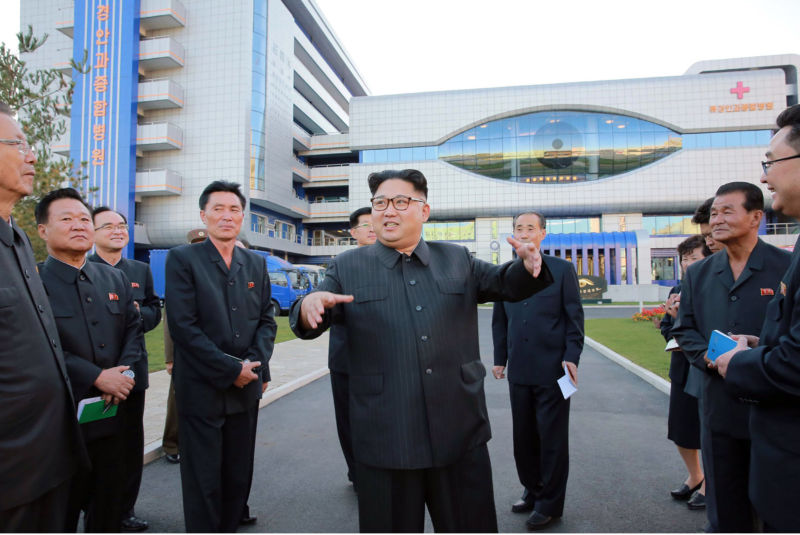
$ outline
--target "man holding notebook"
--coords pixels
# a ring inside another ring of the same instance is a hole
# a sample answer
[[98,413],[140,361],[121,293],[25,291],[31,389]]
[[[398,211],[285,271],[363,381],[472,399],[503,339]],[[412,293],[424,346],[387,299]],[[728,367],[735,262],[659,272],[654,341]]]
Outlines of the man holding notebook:
[[73,482],[67,512],[67,530],[76,531],[81,509],[85,511],[85,532],[117,532],[121,530],[124,465],[122,419],[116,415],[115,406],[125,402],[138,378],[131,373],[141,358],[143,345],[140,315],[135,306],[130,282],[122,271],[109,266],[87,261],[86,254],[94,244],[94,228],[89,208],[76,190],[67,188],[47,193],[38,204],[35,211],[39,235],[46,243],[49,257],[38,268],[53,310],[74,397],[78,401],[101,396],[105,415],[115,415],[80,424],[81,429],[92,464],[91,469],[80,471]]

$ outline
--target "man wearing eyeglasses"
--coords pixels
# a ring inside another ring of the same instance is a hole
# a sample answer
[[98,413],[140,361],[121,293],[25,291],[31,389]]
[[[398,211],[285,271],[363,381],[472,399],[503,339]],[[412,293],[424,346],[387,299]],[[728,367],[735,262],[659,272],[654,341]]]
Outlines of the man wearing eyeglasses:
[[[329,366],[337,431],[342,450],[348,469],[347,477],[357,491],[355,479],[355,468],[353,459],[349,412],[349,379],[347,361],[347,348],[348,344],[345,329],[334,327],[330,330],[328,367]],[[362,207],[351,213],[349,217],[351,235],[359,247],[374,244],[377,238],[372,226],[371,207]]]
[[32,193],[36,158],[10,108],[0,101],[0,245],[0,373],[0,532],[62,532],[67,530],[65,519],[71,481],[81,464],[88,462],[78,426],[74,403],[54,316],[41,281],[28,237],[12,218],[12,210],[16,203]]
[[[121,214],[104,206],[93,209],[92,215],[95,228],[95,253],[89,256],[89,261],[103,263],[122,270],[130,281],[135,306],[140,315],[143,332],[148,332],[156,327],[161,321],[161,309],[160,300],[154,291],[152,272],[148,264],[132,259],[123,258],[122,252],[129,242],[129,227],[126,218]],[[144,446],[143,418],[145,405],[145,390],[148,386],[148,364],[146,348],[143,347],[143,357],[138,361],[134,370],[137,380],[125,404],[121,406],[119,415],[122,423],[124,456],[125,465],[122,527],[124,531],[142,531],[147,529],[148,525],[146,521],[135,516],[134,509],[142,477]]]
[[320,288],[292,306],[289,325],[301,339],[315,338],[331,325],[345,330],[349,342],[350,416],[359,501],[359,523],[361,532],[421,532],[424,528],[424,512],[426,504],[436,531],[497,532],[490,463],[486,444],[491,436],[483,387],[486,370],[480,360],[477,327],[477,302],[524,299],[553,282],[536,246],[509,238],[520,259],[498,266],[474,259],[465,247],[443,243],[428,243],[421,238],[423,224],[429,217],[427,180],[420,171],[408,169],[373,173],[367,178],[372,196],[372,223],[379,241],[374,245],[344,252],[333,261]]
[[[781,279],[780,285],[768,307],[760,338],[739,336],[737,348],[716,358],[715,366],[729,390],[737,395],[756,399],[759,403],[751,408],[750,429],[752,444],[750,463],[750,497],[766,531],[800,532],[800,516],[796,510],[800,499],[800,239],[795,245],[790,266]],[[796,219],[800,218],[800,104],[783,110],[777,119],[778,130],[771,140],[762,166],[764,173],[761,179],[772,195],[774,209]]]

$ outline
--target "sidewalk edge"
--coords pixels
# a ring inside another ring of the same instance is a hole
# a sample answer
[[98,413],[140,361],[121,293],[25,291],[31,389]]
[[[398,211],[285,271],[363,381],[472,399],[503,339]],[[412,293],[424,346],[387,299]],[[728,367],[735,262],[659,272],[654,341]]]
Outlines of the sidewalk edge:
[[[259,403],[259,409],[260,409],[288,394],[328,374],[330,369],[323,367],[289,382],[265,393]],[[158,459],[164,455],[162,448],[162,442],[160,439],[145,445],[144,451],[143,464],[146,465]]]
[[585,344],[591,347],[607,358],[634,374],[653,386],[658,390],[667,395],[670,393],[670,382],[650,371],[634,363],[625,357],[617,353],[593,339],[585,335]]

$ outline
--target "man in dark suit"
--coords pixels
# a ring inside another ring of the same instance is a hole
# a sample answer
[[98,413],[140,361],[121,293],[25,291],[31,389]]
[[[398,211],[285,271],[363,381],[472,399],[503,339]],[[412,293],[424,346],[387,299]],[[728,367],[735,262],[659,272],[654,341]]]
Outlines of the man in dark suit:
[[[760,402],[751,409],[750,429],[752,444],[751,453],[749,494],[766,531],[800,532],[800,516],[796,510],[800,499],[800,239],[795,245],[791,263],[769,305],[759,341],[749,337],[753,349],[746,350],[747,338],[741,338],[736,349],[719,357],[715,362],[717,370],[724,378],[729,391],[736,395],[754,398]],[[783,110],[777,119],[778,130],[770,142],[761,180],[772,193],[774,209],[796,219],[800,216],[800,104]]]
[[[101,395],[108,405],[124,403],[135,383],[135,378],[124,375],[137,368],[143,349],[141,321],[135,306],[130,282],[122,271],[86,260],[86,254],[93,246],[94,230],[89,208],[75,189],[67,188],[50,192],[37,204],[35,213],[40,237],[46,242],[49,257],[38,267],[56,320],[74,396],[77,401]],[[92,464],[91,470],[83,470],[76,478],[72,488],[67,516],[68,528],[74,531],[77,527],[80,510],[85,510],[85,531],[90,532],[115,532],[120,530],[122,517],[121,500],[124,486],[122,417],[118,415],[80,425]]]
[[487,442],[491,436],[483,387],[485,369],[480,360],[477,335],[477,303],[495,300],[519,300],[531,295],[553,281],[536,247],[508,238],[521,258],[498,267],[472,258],[466,248],[444,243],[428,243],[421,239],[422,226],[429,216],[426,179],[418,170],[376,172],[369,176],[373,225],[380,243],[345,252],[335,258],[319,288],[291,307],[290,326],[304,340],[318,336],[332,324],[346,331],[350,380],[350,416],[359,500],[359,523],[361,532],[423,531],[426,504],[436,531],[497,531],[497,526]]
[[67,530],[65,518],[71,480],[82,462],[88,462],[78,427],[74,404],[54,317],[39,276],[28,237],[10,216],[14,205],[33,190],[35,156],[11,110],[5,103],[0,102],[0,271],[0,411],[0,532],[61,532]]
[[234,245],[243,220],[246,201],[237,184],[215,180],[200,195],[200,215],[207,228],[208,239],[200,243],[175,247],[168,255],[165,268],[167,320],[174,345],[173,375],[179,420],[180,462],[186,530],[193,532],[235,532],[242,518],[249,491],[253,465],[253,435],[256,431],[258,403],[270,377],[268,365],[277,328],[270,307],[270,286],[265,259]]
[[709,426],[705,437],[709,441],[713,472],[707,474],[706,496],[714,495],[717,512],[717,525],[710,525],[711,531],[732,532],[749,532],[755,528],[747,492],[748,472],[750,453],[750,435],[748,429],[750,405],[727,392],[723,380],[714,370],[709,368],[706,354],[710,335],[713,330],[759,335],[764,318],[766,307],[789,263],[789,254],[760,240],[757,232],[763,213],[763,194],[757,186],[742,182],[732,182],[719,187],[712,206],[710,222],[714,240],[724,243],[725,249],[689,267],[683,280],[678,319],[672,333],[686,356],[693,365],[704,371],[703,396],[703,425]]
[[[129,232],[127,219],[121,214],[104,206],[93,209],[92,215],[95,232],[95,253],[89,256],[90,261],[102,263],[115,267],[123,271],[130,282],[134,299],[134,304],[140,315],[143,333],[149,332],[161,322],[161,309],[160,300],[154,291],[152,273],[148,264],[132,259],[123,258],[122,251],[129,243]],[[144,446],[144,435],[143,420],[145,405],[145,391],[149,384],[149,374],[146,348],[143,346],[143,357],[138,362],[134,370],[137,380],[125,403],[120,408],[120,418],[124,435],[123,442],[125,465],[122,530],[135,532],[146,530],[149,525],[146,521],[135,516],[134,509],[142,477]]]
[[[532,296],[517,303],[494,303],[492,323],[494,350],[493,376],[497,379],[504,379],[507,365],[513,427],[514,456],[519,479],[524,488],[522,499],[512,506],[512,512],[532,512],[526,522],[528,529],[543,529],[563,514],[569,464],[568,441],[570,399],[565,399],[557,383],[566,368],[573,383],[577,384],[577,368],[584,341],[584,316],[576,271],[569,261],[542,254],[542,259],[553,277],[553,284]],[[513,237],[523,243],[533,243],[538,249],[546,235],[546,219],[540,212],[526,212],[515,216],[513,226]]]
[[[345,330],[334,326],[330,329],[328,366],[330,373],[336,423],[339,440],[348,469],[348,479],[355,484],[355,469],[352,451],[352,443],[349,413],[349,379],[347,363],[347,339]],[[359,247],[374,244],[376,240],[376,236],[372,226],[371,213],[371,207],[362,207],[351,213],[349,218],[351,235],[356,241]]]

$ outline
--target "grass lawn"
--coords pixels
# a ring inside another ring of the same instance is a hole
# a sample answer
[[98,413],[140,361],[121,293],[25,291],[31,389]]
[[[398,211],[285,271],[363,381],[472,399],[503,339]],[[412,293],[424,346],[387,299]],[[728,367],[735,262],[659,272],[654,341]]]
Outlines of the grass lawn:
[[[165,369],[164,356],[163,327],[163,320],[156,328],[145,334],[146,345],[148,352],[148,358],[149,372],[155,372]],[[288,324],[288,317],[283,316],[276,318],[277,330],[275,344],[296,338]]]
[[587,336],[606,346],[635,363],[647,369],[668,380],[668,372],[670,360],[670,355],[663,350],[666,344],[659,330],[650,322],[636,322],[628,318],[605,318],[601,319],[585,319],[585,332]]

